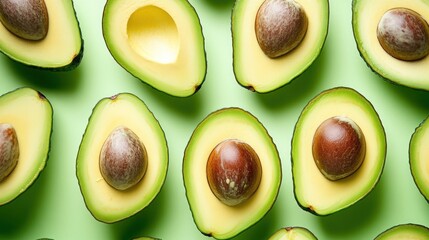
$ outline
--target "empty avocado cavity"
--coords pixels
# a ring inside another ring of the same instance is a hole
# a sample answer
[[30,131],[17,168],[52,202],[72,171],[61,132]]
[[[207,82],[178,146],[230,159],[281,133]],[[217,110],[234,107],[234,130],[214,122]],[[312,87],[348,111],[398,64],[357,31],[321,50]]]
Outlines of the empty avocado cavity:
[[11,32],[17,36],[27,40],[40,40],[45,38],[47,34],[49,26],[49,21],[48,12],[44,0],[23,0],[19,1],[11,0],[2,0],[0,3],[0,20],[3,25]]
[[136,53],[151,61],[162,64],[168,64],[176,61],[180,48],[180,42],[179,33],[175,21],[168,12],[156,6],[150,5],[139,8],[133,13],[128,20],[127,30],[129,43]]

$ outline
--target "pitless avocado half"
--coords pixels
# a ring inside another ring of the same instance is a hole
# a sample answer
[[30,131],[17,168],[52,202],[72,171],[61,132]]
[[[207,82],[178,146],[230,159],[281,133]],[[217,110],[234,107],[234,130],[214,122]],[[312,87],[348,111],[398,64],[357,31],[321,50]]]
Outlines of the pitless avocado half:
[[83,42],[78,20],[76,16],[72,0],[46,0],[22,1],[2,0],[0,3],[0,51],[15,61],[34,67],[53,70],[71,70],[78,66],[83,56]]
[[133,75],[156,89],[174,96],[183,97],[193,95],[201,86],[206,76],[206,60],[203,35],[199,18],[194,8],[185,0],[167,0],[149,1],[127,0],[108,0],[105,5],[102,23],[104,40],[110,52],[116,61],[125,69]]

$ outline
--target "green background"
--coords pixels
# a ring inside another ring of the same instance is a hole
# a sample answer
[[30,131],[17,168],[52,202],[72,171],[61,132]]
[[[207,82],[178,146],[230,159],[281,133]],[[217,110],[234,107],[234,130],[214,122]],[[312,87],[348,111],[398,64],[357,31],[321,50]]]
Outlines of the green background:
[[[413,182],[408,162],[408,145],[412,132],[429,113],[429,93],[410,89],[392,84],[371,72],[359,55],[353,38],[351,22],[351,0],[330,0],[330,23],[328,37],[320,56],[306,72],[287,86],[268,94],[259,94],[248,91],[236,83],[232,68],[232,47],[230,27],[230,19],[233,0],[190,0],[200,17],[206,42],[208,69],[206,80],[198,94],[188,98],[176,98],[155,90],[129,74],[116,63],[107,50],[102,36],[101,25],[102,14],[105,1],[97,0],[74,0],[75,7],[85,43],[85,51],[81,65],[73,71],[56,73],[28,68],[0,54],[0,89],[2,94],[23,86],[28,86],[43,92],[52,103],[54,110],[54,125],[50,155],[46,168],[31,188],[12,202],[0,207],[0,239],[34,239],[44,237],[59,239],[125,239],[145,235],[168,239],[207,239],[196,229],[185,195],[181,171],[183,153],[187,142],[197,124],[211,112],[224,107],[240,107],[251,112],[265,125],[277,146],[282,160],[283,178],[279,196],[271,211],[258,223],[241,234],[235,239],[266,239],[279,228],[289,226],[302,226],[308,228],[320,239],[373,239],[377,234],[394,225],[411,222],[429,226],[429,206]],[[302,210],[294,199],[291,171],[290,144],[294,126],[301,111],[308,101],[323,90],[339,86],[353,87],[372,102],[384,125],[388,142],[386,164],[380,182],[368,196],[349,208],[326,217],[318,217]],[[133,217],[114,224],[106,224],[96,221],[86,208],[80,192],[75,172],[75,163],[79,145],[92,109],[101,98],[111,96],[120,92],[130,92],[140,97],[154,113],[164,130],[168,141],[170,158],[168,174],[164,187],[151,205]]]

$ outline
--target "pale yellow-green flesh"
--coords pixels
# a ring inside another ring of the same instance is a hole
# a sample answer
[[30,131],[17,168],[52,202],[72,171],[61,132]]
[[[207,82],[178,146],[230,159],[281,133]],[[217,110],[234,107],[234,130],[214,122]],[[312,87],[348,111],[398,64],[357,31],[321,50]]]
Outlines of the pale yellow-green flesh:
[[303,228],[295,227],[296,228],[286,229],[281,229],[274,233],[269,239],[270,240],[316,240],[317,238],[308,230]]
[[[222,239],[234,236],[256,222],[265,215],[276,199],[281,181],[281,169],[280,160],[275,146],[265,129],[255,118],[246,112],[236,109],[229,109],[216,112],[204,120],[196,129],[186,149],[183,166],[184,182],[188,199],[193,215],[195,222],[200,230],[204,233]],[[214,146],[227,139],[238,139],[250,145],[257,153],[260,159],[262,168],[262,176],[259,188],[252,197],[242,204],[235,207],[229,207],[218,200],[212,192],[207,182],[206,169],[206,164],[211,151],[216,147]]]
[[139,1],[133,0],[126,1],[120,0],[109,0],[105,7],[103,18],[103,32],[106,43],[113,56],[125,69],[148,84],[160,90],[176,96],[188,96],[194,93],[196,89],[202,82],[205,76],[206,68],[204,41],[198,16],[192,7],[185,1],[160,0],[156,1],[152,0]]
[[[94,109],[88,124],[87,129],[83,137],[77,160],[77,174],[81,190],[88,208],[96,219],[105,222],[114,222],[130,216],[136,213],[145,207],[153,200],[160,190],[165,180],[168,164],[168,156],[167,145],[163,131],[157,121],[141,100],[130,94],[121,94],[114,100],[107,98],[100,101]],[[99,167],[99,157],[102,146],[109,134],[118,126],[125,126],[132,130],[139,138],[144,145],[147,151],[148,161],[147,171],[141,181],[129,190],[123,191],[117,190],[111,187],[102,177]]]
[[11,201],[27,189],[39,175],[40,171],[44,168],[48,155],[50,143],[50,138],[52,126],[52,108],[49,102],[45,98],[40,98],[37,92],[31,89],[26,88],[22,88],[4,95],[0,99],[0,123],[10,123],[15,129],[18,140],[20,155],[16,167],[6,179],[0,183],[0,205],[4,204]]
[[377,38],[377,26],[381,18],[385,12],[393,8],[403,7],[411,9],[420,14],[425,20],[429,22],[429,2],[421,0],[406,1],[400,0],[355,0],[353,7],[353,25],[356,41],[359,49],[366,62],[377,72],[384,77],[405,86],[422,89],[429,90],[429,57],[416,61],[404,61],[396,59],[384,51]]
[[46,5],[49,17],[49,29],[47,35],[43,40],[37,41],[31,41],[20,38],[10,32],[0,23],[0,49],[12,58],[29,65],[47,68],[56,68],[65,66],[71,63],[76,56],[80,52],[82,45],[80,31],[71,0],[45,0]]
[[[385,134],[382,126],[377,114],[370,104],[360,95],[349,89],[335,89],[320,95],[305,108],[298,121],[296,126],[292,143],[293,175],[295,188],[295,194],[300,205],[318,214],[322,215],[329,214],[349,206],[363,197],[372,190],[381,175],[384,164],[386,151],[386,143]],[[365,157],[361,166],[353,175],[338,181],[331,181],[324,177],[315,164],[312,152],[312,142],[315,131],[323,121],[334,116],[344,116],[349,118],[355,122],[361,129],[365,137],[366,145],[366,150]]]
[[422,194],[429,200],[429,148],[428,150],[429,142],[429,121],[425,120],[416,130],[411,139],[410,144],[410,148],[409,152],[410,156],[410,165],[412,174],[416,184]]
[[238,82],[245,87],[251,87],[260,92],[267,92],[275,89],[287,83],[307,69],[319,54],[323,46],[328,31],[329,13],[328,1],[301,0],[297,0],[302,6],[306,13],[308,20],[308,28],[305,37],[298,47],[291,52],[279,58],[273,59],[266,56],[260,48],[256,38],[254,25],[257,12],[264,0],[236,0],[232,18],[232,29],[234,53],[234,71]]
[[385,231],[375,238],[375,240],[425,240],[429,239],[429,230],[425,227],[420,225],[408,224],[402,224],[404,225],[399,225]]

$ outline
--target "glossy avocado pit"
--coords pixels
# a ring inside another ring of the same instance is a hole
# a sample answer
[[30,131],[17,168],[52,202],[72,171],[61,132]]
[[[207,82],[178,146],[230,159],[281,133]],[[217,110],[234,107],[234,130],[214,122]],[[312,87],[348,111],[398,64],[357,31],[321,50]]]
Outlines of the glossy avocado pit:
[[293,0],[265,0],[258,10],[255,22],[255,30],[258,43],[263,52],[270,58],[276,58],[284,55],[296,48],[302,41],[307,31],[308,21],[306,14],[302,6],[297,2]]
[[17,164],[19,157],[19,148],[18,139],[14,127],[10,124],[5,123],[1,123],[0,126],[0,183],[13,171]]
[[5,27],[12,33],[21,38],[28,40],[41,40],[45,38],[48,32],[49,24],[49,20],[47,8],[44,0],[22,0],[18,1],[14,0],[2,0],[0,3],[0,20]]
[[397,59],[407,61],[412,61],[419,60],[425,57],[429,54],[429,26],[425,19],[419,14],[411,9],[403,8],[395,8],[387,11],[382,17],[377,28],[377,37],[381,45],[386,52]]
[[330,180],[338,180],[351,175],[361,166],[365,156],[365,138],[359,126],[349,118],[337,116],[325,120],[317,129],[314,135],[312,147],[312,151],[315,163],[323,175]]
[[207,179],[210,187],[215,196],[223,203],[229,206],[235,206],[249,199],[255,192],[257,190],[261,180],[262,173],[262,169],[259,157],[253,148],[246,143],[238,140],[229,139],[222,142],[215,147],[209,156],[206,168],[207,174]]
[[179,54],[180,44],[178,29],[174,20],[169,13],[158,7],[150,5],[143,7],[136,10],[130,17],[128,21],[127,28],[128,40],[130,45],[138,55],[150,61],[162,64],[168,64],[173,63],[176,61]]
[[139,139],[139,138],[133,131],[126,127],[120,126],[112,131],[104,143],[100,155],[100,170],[103,177],[109,185],[118,190],[125,190],[130,188],[137,184],[143,177],[146,171],[148,163],[146,149]]

